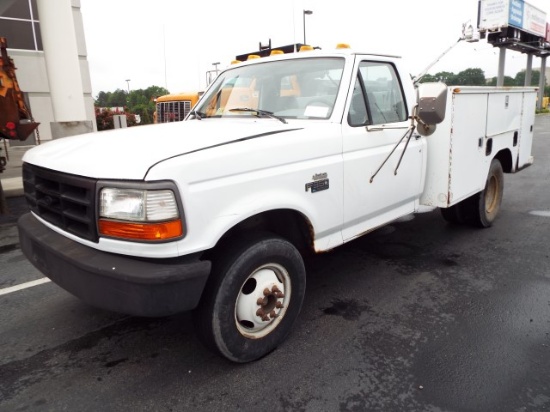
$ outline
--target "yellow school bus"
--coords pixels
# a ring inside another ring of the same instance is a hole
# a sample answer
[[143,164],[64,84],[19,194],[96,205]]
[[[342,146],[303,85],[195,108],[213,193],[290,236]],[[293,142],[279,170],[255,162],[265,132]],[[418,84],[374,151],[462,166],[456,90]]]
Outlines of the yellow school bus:
[[192,109],[197,102],[200,96],[201,92],[181,92],[183,93],[171,94],[161,96],[156,99],[156,110],[154,114],[154,123],[160,123],[175,122],[183,120]]

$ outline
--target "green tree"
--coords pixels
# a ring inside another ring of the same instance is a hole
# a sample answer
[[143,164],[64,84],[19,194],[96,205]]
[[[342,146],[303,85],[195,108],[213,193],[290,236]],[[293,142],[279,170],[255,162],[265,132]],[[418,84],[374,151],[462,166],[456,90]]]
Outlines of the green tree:
[[168,94],[170,94],[168,90],[162,87],[156,86],[151,86],[146,89],[145,90],[145,94],[149,100]]
[[[149,124],[153,122],[155,107],[155,99],[160,96],[169,94],[168,90],[162,87],[156,86],[151,86],[145,89],[137,89],[129,92],[119,89],[112,92],[108,92],[100,91],[95,100],[95,104],[96,108],[124,107],[124,112],[128,114],[136,114],[140,116],[141,120],[140,124]],[[106,114],[100,111],[96,116],[99,130],[100,123],[107,129],[112,127],[109,122],[112,122],[112,114]],[[128,120],[128,126],[130,126],[133,120]]]
[[[524,86],[525,84],[526,70],[521,70],[523,71],[518,72],[515,77],[515,85],[518,86]],[[537,86],[539,85],[540,75],[540,71],[538,70],[533,70],[531,74],[531,82],[530,86]]]
[[421,79],[420,83],[438,82],[439,80],[433,75],[427,74]]
[[449,85],[456,84],[456,77],[457,77],[454,73],[450,72],[443,71],[441,72],[436,73],[434,77],[439,81]]
[[106,92],[100,91],[98,95],[95,100],[95,107],[123,107],[127,105],[127,100],[128,96],[127,92],[120,89],[115,90],[117,91],[111,92]]
[[128,97],[128,110],[132,113],[139,114],[141,118],[141,124],[149,124],[153,122],[155,107],[155,99],[160,96],[170,93],[166,89],[158,86],[151,86],[146,89],[139,89],[131,91]]
[[126,91],[119,89],[118,89],[113,92],[109,94],[108,105],[108,107],[125,107],[127,104],[128,93]]
[[453,84],[460,85],[485,85],[486,83],[485,74],[483,70],[479,68],[470,68],[465,70],[458,73],[455,77],[455,83]]
[[[509,76],[504,76],[504,86],[510,87],[511,86],[516,86],[516,82],[515,79]],[[494,77],[490,79],[490,80],[487,84],[487,85],[492,86],[496,86],[497,84],[497,77]]]
[[148,99],[146,97],[143,89],[138,89],[136,90],[132,90],[128,96],[128,101],[127,103],[129,108],[132,108],[138,105],[139,105],[147,104]]
[[107,107],[109,97],[107,92],[102,91],[101,90],[95,100],[95,106],[98,107]]
[[[148,104],[139,104],[134,106],[133,105],[132,111],[134,114],[139,115],[141,119],[140,124],[149,124],[153,123],[153,115],[151,110],[151,106]],[[154,105],[152,110],[154,111]]]

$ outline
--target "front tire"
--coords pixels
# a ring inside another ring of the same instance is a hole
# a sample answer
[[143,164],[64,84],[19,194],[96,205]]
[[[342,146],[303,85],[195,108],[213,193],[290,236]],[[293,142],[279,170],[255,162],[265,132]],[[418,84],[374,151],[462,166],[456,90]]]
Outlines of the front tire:
[[213,260],[213,269],[198,307],[193,316],[197,333],[202,342],[208,347],[231,361],[242,363],[256,360],[271,352],[286,338],[299,314],[305,293],[306,276],[303,261],[297,249],[289,242],[282,238],[269,234],[255,234],[244,238],[234,239],[221,247]]

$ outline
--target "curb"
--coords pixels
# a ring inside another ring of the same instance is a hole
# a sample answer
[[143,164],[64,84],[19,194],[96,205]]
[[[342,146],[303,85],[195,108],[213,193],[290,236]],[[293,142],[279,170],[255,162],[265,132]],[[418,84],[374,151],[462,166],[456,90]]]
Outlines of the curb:
[[1,184],[3,191],[5,198],[21,196],[24,195],[22,177],[15,177],[13,178],[7,178],[1,179]]

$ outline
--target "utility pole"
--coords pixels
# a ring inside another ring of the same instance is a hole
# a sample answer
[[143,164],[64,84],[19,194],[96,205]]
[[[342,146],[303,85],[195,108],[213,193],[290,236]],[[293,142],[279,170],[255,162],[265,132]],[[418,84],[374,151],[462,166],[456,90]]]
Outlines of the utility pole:
[[309,10],[303,10],[303,21],[304,39],[304,44],[308,44],[306,42],[306,23],[305,16],[308,15],[312,15],[313,13],[313,11]]

